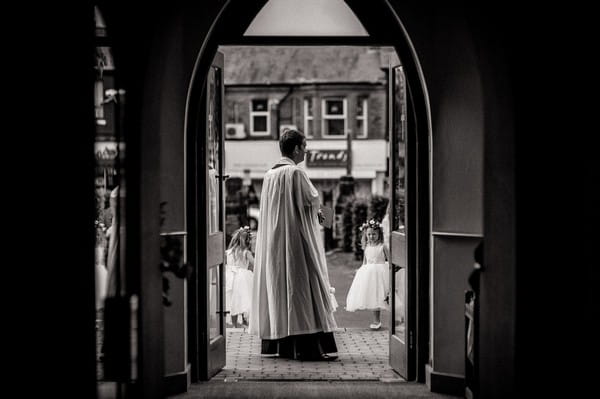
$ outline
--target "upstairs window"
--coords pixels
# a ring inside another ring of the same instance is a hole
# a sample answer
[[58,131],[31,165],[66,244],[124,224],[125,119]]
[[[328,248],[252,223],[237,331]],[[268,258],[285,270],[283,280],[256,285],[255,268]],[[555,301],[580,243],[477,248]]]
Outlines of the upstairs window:
[[322,105],[323,113],[322,111],[323,119],[323,138],[346,138],[346,126],[347,104],[347,100],[344,98],[328,98],[323,100]]
[[250,134],[253,136],[270,136],[270,120],[269,103],[268,99],[252,99],[250,107]]
[[307,138],[313,137],[314,123],[313,102],[313,98],[304,98],[304,133]]
[[366,96],[357,96],[356,113],[356,133],[355,137],[360,138],[367,138],[368,134],[368,101]]

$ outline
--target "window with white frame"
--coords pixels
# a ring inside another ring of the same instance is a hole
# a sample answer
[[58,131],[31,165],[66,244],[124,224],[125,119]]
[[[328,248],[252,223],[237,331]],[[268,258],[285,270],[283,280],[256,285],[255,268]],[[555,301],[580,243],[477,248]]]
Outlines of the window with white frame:
[[308,97],[304,99],[304,133],[306,137],[313,137],[313,133],[314,127],[313,122],[314,118],[313,107],[313,99]]
[[252,99],[250,107],[250,134],[254,136],[266,136],[270,135],[270,120],[269,103],[268,99]]
[[335,98],[327,98],[322,100],[322,122],[323,126],[322,130],[324,138],[346,138],[346,130],[347,100],[344,98]]
[[356,106],[356,138],[367,138],[368,134],[368,100],[366,96],[358,96]]

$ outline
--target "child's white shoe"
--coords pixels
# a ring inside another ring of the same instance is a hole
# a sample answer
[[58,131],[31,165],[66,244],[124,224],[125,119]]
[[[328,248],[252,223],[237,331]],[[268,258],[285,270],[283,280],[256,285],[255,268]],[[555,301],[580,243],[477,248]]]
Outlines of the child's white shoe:
[[370,324],[370,328],[373,330],[378,330],[381,326],[381,322],[377,323],[374,323]]

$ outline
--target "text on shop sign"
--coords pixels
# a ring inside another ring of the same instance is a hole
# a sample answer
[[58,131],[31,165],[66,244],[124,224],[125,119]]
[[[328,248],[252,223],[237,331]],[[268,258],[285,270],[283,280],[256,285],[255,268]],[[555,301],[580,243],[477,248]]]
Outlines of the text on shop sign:
[[347,150],[343,149],[344,150],[309,150],[306,156],[306,163],[308,167],[346,167],[348,157]]

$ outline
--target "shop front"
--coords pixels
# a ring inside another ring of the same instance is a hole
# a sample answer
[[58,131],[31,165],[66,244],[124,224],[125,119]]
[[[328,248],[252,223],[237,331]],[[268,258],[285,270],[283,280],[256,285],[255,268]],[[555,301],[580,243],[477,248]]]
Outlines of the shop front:
[[[357,140],[352,142],[351,154],[348,153],[347,141],[337,140],[312,140],[308,141],[306,159],[300,166],[305,168],[309,177],[319,191],[322,201],[327,201],[331,197],[333,202],[339,195],[338,189],[340,178],[347,175],[348,162],[351,162],[351,173],[355,181],[355,195],[367,197],[376,194],[383,195],[388,158],[388,144],[386,140]],[[232,141],[225,141],[226,174],[232,177],[239,177],[251,183],[256,193],[260,196],[262,182],[265,172],[273,166],[280,157],[278,142],[274,140],[254,141]]]

